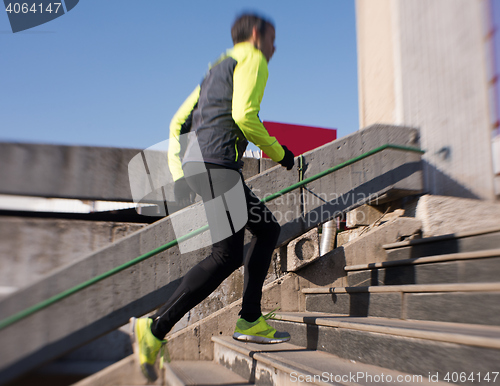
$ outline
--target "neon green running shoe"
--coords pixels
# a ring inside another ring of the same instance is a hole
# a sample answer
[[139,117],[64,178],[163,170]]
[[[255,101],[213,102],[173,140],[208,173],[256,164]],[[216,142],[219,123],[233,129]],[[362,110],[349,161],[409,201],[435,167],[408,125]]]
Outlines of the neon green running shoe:
[[286,332],[279,332],[267,323],[268,318],[269,319],[275,318],[275,313],[273,312],[268,313],[270,314],[262,315],[255,321],[251,323],[242,318],[238,319],[233,337],[234,339],[242,341],[269,344],[285,342],[291,340],[290,334]]
[[[161,350],[160,368],[162,368],[165,354],[165,346],[168,340],[161,340],[157,338],[152,334],[151,329],[152,319],[147,317],[143,318],[136,318],[132,317],[130,320],[131,326],[131,339],[136,360],[140,365],[141,371],[148,381],[154,382],[158,377],[155,365],[158,354]],[[170,362],[169,358],[167,350],[167,361]]]

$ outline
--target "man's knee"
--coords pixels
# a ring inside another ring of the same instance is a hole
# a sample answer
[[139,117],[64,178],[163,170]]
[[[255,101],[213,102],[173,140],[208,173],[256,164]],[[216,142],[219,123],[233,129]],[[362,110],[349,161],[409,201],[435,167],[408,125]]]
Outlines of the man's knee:
[[275,240],[276,243],[280,234],[281,228],[281,227],[277,221],[273,216],[272,220],[267,223],[266,222],[266,227],[263,233],[267,238]]
[[243,248],[232,248],[230,249],[222,247],[218,244],[215,244],[213,247],[211,256],[209,257],[210,263],[215,269],[220,269],[231,272],[239,268],[243,263]]

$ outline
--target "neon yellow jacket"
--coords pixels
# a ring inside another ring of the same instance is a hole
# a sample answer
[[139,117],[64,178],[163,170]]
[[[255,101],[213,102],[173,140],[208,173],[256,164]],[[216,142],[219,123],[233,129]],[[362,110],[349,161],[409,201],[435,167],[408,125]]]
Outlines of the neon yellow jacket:
[[201,85],[197,86],[175,114],[170,124],[169,167],[175,181],[183,176],[181,164],[182,147],[179,141],[180,135],[189,131],[195,133],[202,155],[201,159],[198,151],[194,151],[194,138],[192,133],[182,162],[208,162],[235,169],[242,168],[242,157],[249,140],[266,153],[270,158],[277,162],[284,158],[284,150],[275,137],[271,137],[260,120],[258,115],[268,76],[267,62],[263,54],[249,42],[237,44],[211,66]]

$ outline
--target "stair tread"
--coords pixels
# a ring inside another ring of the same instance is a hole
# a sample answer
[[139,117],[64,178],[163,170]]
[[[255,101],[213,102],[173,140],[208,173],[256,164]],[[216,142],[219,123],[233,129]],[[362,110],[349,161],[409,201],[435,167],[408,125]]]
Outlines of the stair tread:
[[[276,368],[293,374],[294,380],[301,376],[305,381],[310,380],[317,385],[326,384],[333,381],[342,384],[351,384],[355,381],[360,385],[375,384],[358,379],[354,379],[355,374],[368,374],[373,377],[382,375],[393,378],[391,384],[398,385],[409,384],[396,382],[398,376],[406,376],[410,374],[342,358],[330,353],[305,348],[288,343],[274,344],[268,345],[236,341],[230,337],[212,337],[213,341],[241,354],[249,356],[255,360],[263,362]],[[427,384],[424,376],[422,382],[417,384]],[[346,378],[344,379],[335,379],[335,375]]]
[[356,317],[342,316],[324,313],[314,312],[280,312],[281,321],[295,322],[318,325],[328,327],[338,327],[404,336],[416,338],[444,341],[455,343],[500,349],[500,326],[492,326],[468,324],[430,321],[404,320],[375,317]]
[[377,268],[382,268],[395,266],[423,264],[430,263],[463,260],[487,258],[496,257],[500,257],[500,248],[492,249],[470,252],[463,252],[446,254],[405,259],[386,261],[382,262],[361,264],[347,266],[343,269],[346,271],[354,271]]
[[495,292],[500,291],[500,282],[487,282],[483,283],[461,283],[439,284],[414,284],[392,285],[369,286],[349,287],[322,287],[306,288],[302,289],[302,293],[309,294],[342,293],[350,293],[369,292],[373,293],[388,292],[462,292],[471,292],[475,291],[488,292],[488,291]]
[[212,361],[196,361],[174,361],[167,365],[172,372],[176,375],[183,385],[218,385],[222,384],[227,385],[249,385],[248,381],[223,366]]
[[490,233],[500,232],[500,227],[498,226],[476,230],[456,233],[429,237],[418,239],[402,241],[383,245],[382,248],[386,249],[393,249],[410,246],[423,244],[446,240],[477,236]]

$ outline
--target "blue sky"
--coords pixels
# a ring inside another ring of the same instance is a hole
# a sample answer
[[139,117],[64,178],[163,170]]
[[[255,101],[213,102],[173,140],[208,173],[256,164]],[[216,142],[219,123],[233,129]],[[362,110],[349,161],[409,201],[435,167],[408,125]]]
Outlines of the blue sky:
[[0,67],[2,71],[0,82],[0,141],[145,148],[168,138],[168,127],[171,118],[184,99],[201,80],[209,63],[231,46],[230,27],[236,16],[243,10],[255,10],[272,18],[276,25],[276,53],[269,65],[270,75],[261,108],[260,119],[288,123],[337,128],[339,138],[358,129],[357,71],[354,0],[281,1],[195,0],[187,2],[181,1],[81,0],[77,6],[65,15],[50,22],[23,32],[12,34],[6,12],[0,12]]
[[[354,0],[273,1],[207,0],[177,1],[153,0],[81,0],[77,6],[67,14],[48,23],[23,32],[12,34],[6,12],[0,10],[0,141],[146,148],[167,138],[170,119],[184,99],[201,80],[209,63],[231,46],[230,27],[236,15],[243,10],[255,10],[271,17],[276,23],[276,53],[269,66],[270,74],[261,109],[261,119],[288,123],[337,128],[339,138],[358,129],[357,67]],[[500,0],[493,0],[495,25],[500,19]],[[500,38],[497,31],[497,58],[500,62]]]

